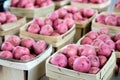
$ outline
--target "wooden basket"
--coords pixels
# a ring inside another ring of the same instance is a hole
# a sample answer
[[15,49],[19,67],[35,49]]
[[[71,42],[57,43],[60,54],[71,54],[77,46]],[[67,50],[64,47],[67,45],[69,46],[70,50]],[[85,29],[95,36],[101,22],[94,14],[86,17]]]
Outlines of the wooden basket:
[[72,5],[78,8],[92,8],[98,10],[98,12],[106,11],[109,7],[111,4],[111,0],[106,0],[106,2],[101,4],[96,4],[88,3],[90,4],[86,3],[88,4],[84,3],[80,3],[71,1],[71,5]]
[[27,31],[28,25],[32,23],[30,22],[26,24],[22,27],[21,26],[20,33],[20,37],[31,37],[36,40],[40,40],[41,39],[46,41],[47,43],[52,44],[53,47],[57,49],[59,49],[67,44],[74,42],[73,41],[73,40],[75,33],[75,25],[69,30],[65,33],[57,37],[51,36],[46,36],[38,34],[34,34]]
[[120,13],[120,8],[118,8],[114,7],[113,10],[115,13]]
[[74,42],[78,41],[80,38],[90,31],[91,31],[91,23],[93,19],[98,13],[97,10],[95,14],[95,15],[90,18],[87,20],[83,22],[81,23],[83,24],[81,24],[77,22],[75,23],[76,25],[76,31],[74,39]]
[[56,10],[57,9],[66,5],[70,3],[70,0],[65,0],[61,1],[54,1],[55,5]]
[[[99,23],[95,21],[96,19],[95,17],[92,22],[92,30],[97,31],[102,27],[107,27],[108,28],[110,32],[110,36],[114,36],[116,34],[120,32],[120,26],[112,26]],[[104,15],[113,14],[109,12],[108,12],[103,12],[100,14],[106,14]],[[115,14],[120,16],[120,14],[117,13],[112,13]],[[99,14],[96,16],[97,17]]]
[[0,57],[0,66],[1,64],[0,69],[0,80],[39,80],[41,76],[43,76],[45,73],[45,60],[51,55],[52,51],[52,46],[50,45],[48,45],[48,48],[42,53],[35,58],[27,62],[23,62],[16,60],[14,60],[10,59],[12,60],[5,59],[1,59]]
[[17,34],[19,31],[20,27],[24,25],[26,22],[26,18],[24,17],[19,19],[18,20],[18,21],[11,23],[4,24],[0,26],[0,36],[3,36],[11,34]]
[[9,11],[17,16],[26,16],[27,18],[40,17],[44,17],[48,15],[49,14],[54,11],[55,5],[54,7],[54,3],[45,7],[32,9],[23,8],[9,7]]
[[[59,51],[57,51],[57,52],[48,58],[46,62],[46,76],[53,79],[54,80],[64,80],[62,79],[67,80],[89,80],[87,79],[92,80],[110,80],[108,79],[112,77],[111,76],[113,73],[113,71],[115,67],[116,63],[116,59],[115,52],[113,51],[110,58],[108,60],[101,70],[96,74],[91,74],[79,72],[72,70],[60,67],[50,64],[50,60],[56,53],[57,55]],[[65,47],[61,49],[62,51]]]

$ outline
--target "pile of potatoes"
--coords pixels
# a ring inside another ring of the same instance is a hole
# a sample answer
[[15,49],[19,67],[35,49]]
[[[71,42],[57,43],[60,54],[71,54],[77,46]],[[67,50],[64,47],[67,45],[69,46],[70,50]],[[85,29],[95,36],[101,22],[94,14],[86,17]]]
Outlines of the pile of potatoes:
[[67,18],[72,19],[77,22],[81,23],[86,20],[90,18],[95,14],[95,10],[94,10],[90,8],[85,8],[77,9],[76,7],[72,6],[71,6],[67,8],[61,8],[52,13],[49,17],[52,19],[56,19],[57,18],[62,19],[66,19]]
[[7,23],[11,23],[17,21],[17,17],[13,14],[7,11],[3,12],[0,12],[0,25],[6,24]]
[[64,19],[64,20],[56,18],[54,20],[52,17],[52,20],[49,16],[48,18],[46,18],[43,20],[44,19],[34,18],[31,23],[28,27],[27,31],[35,34],[39,34],[47,36],[58,36],[63,34],[73,27],[74,23],[75,22],[71,19]]
[[8,37],[3,43],[1,46],[0,57],[8,59],[13,59],[17,60],[28,61],[34,58],[38,55],[45,51],[47,47],[47,45],[45,41],[43,40],[36,41],[31,38],[25,38],[21,39],[21,38],[15,35]]
[[99,14],[96,19],[96,22],[107,25],[114,26],[120,26],[120,16],[119,16],[115,14],[111,14],[113,13],[106,15],[108,14]]
[[88,73],[93,74],[95,74],[99,72],[100,70],[105,64],[111,55],[112,51],[113,50],[108,50],[108,48],[106,48],[106,44],[104,47],[104,44],[100,44],[102,45],[96,50],[95,49],[93,46],[89,45],[84,45],[78,46],[74,44],[70,44],[68,45],[60,51],[56,53],[56,54],[51,57],[50,62],[52,64],[56,66],[57,66],[70,69],[80,72]]
[[35,1],[31,0],[11,0],[11,7],[25,8],[27,8],[31,9],[44,7],[49,5],[53,3],[53,1],[51,0],[33,0]]

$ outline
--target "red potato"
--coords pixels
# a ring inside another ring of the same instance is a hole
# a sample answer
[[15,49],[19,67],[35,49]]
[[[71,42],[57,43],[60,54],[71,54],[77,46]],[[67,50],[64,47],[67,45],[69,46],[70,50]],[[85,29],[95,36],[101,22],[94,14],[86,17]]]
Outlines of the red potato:
[[63,23],[65,23],[68,27],[68,29],[72,28],[74,24],[74,20],[72,19],[67,19],[69,18],[65,19],[64,19]]
[[83,18],[80,12],[75,13],[73,15],[73,19],[76,21],[82,20]]
[[120,26],[120,16],[117,16],[117,26]]
[[[88,72],[91,67],[91,64],[90,60],[86,57],[85,56],[81,56],[81,57],[76,58],[73,64],[73,70],[80,72]],[[79,65],[78,66],[78,64],[79,64]]]
[[84,0],[73,0],[71,1],[78,2],[82,2]]
[[12,45],[17,46],[19,45],[21,40],[20,37],[19,37],[15,35],[11,36],[9,36],[6,40],[6,42],[10,42]]
[[99,39],[105,42],[105,41],[110,40],[111,40],[110,36],[105,34],[102,34],[98,36],[97,39]]
[[62,23],[58,25],[56,30],[58,30],[56,31],[60,34],[63,34],[68,31],[68,26],[64,23]]
[[66,14],[67,16],[68,11],[67,13],[67,9],[64,8],[60,8],[58,11],[59,18],[61,18],[65,17]]
[[56,12],[51,13],[49,17],[52,21],[56,21],[54,20],[58,19],[59,16],[58,11],[54,11]]
[[44,7],[48,6],[47,2],[42,2],[40,5],[40,7]]
[[7,15],[7,17],[6,20],[7,18],[6,22],[9,23],[17,21],[17,17],[15,15],[11,14],[12,15]]
[[35,43],[35,41],[31,38],[24,38],[25,39],[22,39],[20,44],[22,44],[20,45],[29,49],[31,49]]
[[73,19],[73,14],[71,13],[67,13],[69,14],[65,15],[65,20],[66,18]]
[[35,34],[39,33],[40,29],[39,25],[35,23],[31,23],[28,28],[27,31]]
[[115,70],[115,74],[117,74],[118,76],[119,71],[119,67],[116,63]]
[[114,37],[114,41],[116,41],[120,40],[120,33],[117,33]]
[[53,26],[53,23],[51,19],[47,18],[45,18],[44,23],[49,25],[52,26]]
[[45,52],[45,50],[47,47],[47,45],[45,41],[44,40],[40,40],[34,44],[33,46],[34,52],[37,54],[41,54],[44,50]]
[[98,32],[99,35],[104,34],[108,35],[109,33],[109,32],[108,28],[102,27],[104,28],[100,28],[100,30]]
[[117,24],[117,18],[115,16],[110,15],[106,16],[105,21],[105,22],[107,25],[116,26]]
[[12,59],[13,58],[13,54],[9,51],[1,51],[0,53],[0,57],[7,58],[8,59]]
[[25,55],[29,55],[30,53],[29,49],[24,47],[18,46],[16,46],[13,50],[13,54],[15,59],[20,59],[21,57],[21,56]]
[[96,67],[91,67],[89,71],[90,74],[97,74],[100,70],[100,68]]
[[28,61],[32,59],[33,58],[29,55],[24,55],[20,57],[20,60],[24,61]]
[[33,54],[30,54],[31,59],[35,58],[37,56],[34,52]]
[[28,0],[19,0],[18,7],[24,8],[25,6],[28,2]]
[[111,48],[109,49],[115,49],[115,44],[112,40],[108,40],[104,42]]
[[101,3],[102,3],[102,0],[90,0],[91,3],[98,3],[96,4]]
[[100,39],[97,39],[93,40],[94,41],[90,44],[93,46],[98,46],[96,47],[100,46],[101,43],[105,43]]
[[97,53],[100,55],[102,55],[108,57],[111,55],[112,49],[110,49],[110,48],[107,44],[103,43],[102,44],[101,43],[99,47],[98,45],[98,49]]
[[47,0],[47,4],[49,5],[53,3],[53,1],[51,0]]
[[119,40],[115,42],[115,49],[118,51],[120,51],[120,40]]
[[64,49],[63,49],[62,53],[64,54],[68,57],[75,56],[77,56],[78,47],[74,44],[70,44]]
[[32,21],[32,23],[38,24],[40,28],[41,27],[45,25],[44,20],[43,20],[39,18],[34,18]]
[[100,67],[103,67],[107,61],[107,58],[104,56],[98,56],[100,63]]
[[73,69],[73,64],[76,58],[80,57],[78,56],[72,56],[68,58],[68,63],[69,67]]
[[105,24],[105,20],[106,16],[107,15],[101,14],[97,16],[96,21],[99,23]]
[[52,36],[56,36],[56,37],[61,35],[55,31],[50,35]]
[[98,33],[94,31],[90,31],[89,34],[88,32],[86,36],[93,40],[97,38],[98,37]]
[[50,36],[53,32],[53,29],[51,25],[45,24],[47,25],[42,26],[42,27],[39,33],[42,35]]
[[50,63],[54,65],[62,67],[66,67],[67,65],[67,58],[64,54],[60,53],[58,54],[56,54],[51,58]]
[[53,25],[55,26],[53,26],[55,30],[56,30],[59,24],[63,23],[63,20],[59,19],[57,19],[53,22],[55,23]]
[[86,37],[82,39],[80,44],[91,44],[92,43],[92,39],[88,38],[90,37]]
[[4,12],[6,16],[11,15],[12,15],[11,12],[7,11]]
[[34,9],[35,7],[33,3],[27,3],[25,6],[25,8]]
[[19,0],[11,0],[11,5],[12,7],[16,7],[19,2]]
[[35,0],[35,4],[38,5],[42,5],[40,4],[46,0]]
[[73,14],[77,12],[78,10],[76,7],[72,6],[71,5],[68,9],[68,12]]
[[95,14],[95,11],[93,9],[89,8],[85,9],[83,9],[83,16],[86,17],[90,18],[91,17]]
[[6,51],[12,51],[14,49],[14,45],[13,45],[9,42],[4,42],[1,47],[1,50]]
[[94,67],[99,67],[100,65],[99,58],[97,56],[93,55],[89,55],[88,58],[91,62],[91,66]]
[[120,8],[120,4],[118,4],[114,6],[117,8]]
[[83,56],[96,55],[96,52],[94,48],[90,45],[82,45],[84,46],[80,46],[78,50],[80,52],[77,54]]
[[0,21],[2,24],[5,23],[5,22],[7,19],[6,15],[4,14],[6,13],[0,12]]

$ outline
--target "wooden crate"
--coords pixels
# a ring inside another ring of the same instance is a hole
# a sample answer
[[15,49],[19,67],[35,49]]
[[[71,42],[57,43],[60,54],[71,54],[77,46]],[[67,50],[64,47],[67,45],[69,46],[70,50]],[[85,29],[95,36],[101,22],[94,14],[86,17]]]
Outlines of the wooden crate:
[[91,31],[91,23],[93,19],[97,14],[99,12],[96,11],[95,15],[90,18],[87,20],[81,23],[81,24],[77,22],[75,22],[76,26],[76,31],[74,39],[74,42],[78,41],[80,38],[90,31]]
[[1,64],[0,69],[0,80],[40,80],[40,77],[44,75],[45,73],[45,60],[51,55],[52,51],[52,46],[50,45],[47,46],[49,47],[45,50],[47,51],[45,51],[39,55],[34,59],[30,61],[26,62],[22,62],[17,60],[18,61],[14,60],[9,60],[1,58],[3,59],[0,59],[0,66]]
[[61,1],[54,1],[55,5],[56,10],[57,9],[66,5],[70,3],[70,0],[65,0]]
[[[72,70],[56,66],[49,63],[51,58],[56,54],[59,54],[57,53],[61,50],[58,50],[58,51],[47,59],[46,64],[46,76],[50,78],[50,79],[57,80],[64,80],[62,79],[67,80],[89,80],[87,79],[92,80],[110,80],[107,78],[111,78],[111,76],[115,67],[116,63],[116,59],[115,52],[113,51],[110,58],[108,60],[101,70],[96,74],[91,74],[79,72]],[[61,49],[62,51],[65,47]]]
[[4,24],[0,26],[0,36],[3,36],[11,34],[15,34],[19,33],[19,30],[21,26],[23,26],[26,22],[26,18],[24,16],[23,18],[19,18],[18,21],[11,23]]
[[114,7],[113,10],[115,13],[120,13],[120,8],[118,8]]
[[85,35],[79,39],[76,43],[77,45],[81,45],[81,41],[85,38],[86,35]]
[[[104,27],[108,28],[110,32],[110,36],[114,36],[116,34],[120,32],[120,26],[112,26],[99,23],[95,21],[97,16],[99,15],[99,14],[93,19],[92,24],[92,30],[97,31],[102,27]],[[119,16],[120,16],[120,14],[118,13],[104,12],[100,13],[101,14],[105,14],[106,15],[111,14],[115,14]]]
[[22,8],[10,7],[8,8],[10,12],[16,15],[17,16],[26,16],[27,18],[40,17],[44,17],[48,15],[49,14],[54,11],[55,8],[54,3],[45,7],[32,9]]
[[84,3],[80,3],[71,1],[71,5],[72,5],[78,8],[92,8],[98,10],[98,12],[106,11],[109,7],[111,4],[111,0],[106,0],[106,2],[101,4],[96,4],[88,3],[90,4],[86,3],[88,4]]
[[32,23],[30,22],[28,23],[22,27],[21,26],[20,33],[20,37],[31,37],[36,40],[41,40],[39,39],[45,40],[48,44],[52,44],[53,47],[57,50],[66,45],[67,44],[71,43],[72,41],[73,43],[73,39],[75,34],[75,25],[69,30],[65,33],[61,35],[56,37],[52,36],[46,36],[38,34],[34,34],[27,31],[28,25]]

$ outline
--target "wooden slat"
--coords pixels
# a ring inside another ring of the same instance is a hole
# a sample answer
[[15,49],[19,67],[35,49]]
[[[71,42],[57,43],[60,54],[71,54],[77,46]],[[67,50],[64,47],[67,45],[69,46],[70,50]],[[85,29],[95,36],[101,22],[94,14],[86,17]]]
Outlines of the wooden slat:
[[0,26],[0,30],[5,31],[7,31],[13,29],[17,27],[19,27],[23,26],[26,22],[26,18],[24,17],[22,18],[18,18],[18,20],[14,22],[10,23],[7,23]]
[[71,5],[72,5],[78,8],[92,8],[98,10],[100,12],[107,10],[107,9],[110,5],[111,4],[111,0],[106,0],[106,2],[101,4],[97,4],[87,3],[80,3],[72,1],[71,0]]
[[49,14],[54,11],[55,5],[54,7],[54,3],[45,7],[32,9],[22,8],[9,7],[9,11],[14,14],[18,16],[26,16],[27,18],[40,17],[44,17],[48,15]]
[[[2,80],[25,80],[25,78],[24,71],[15,69],[14,68],[4,67],[6,66],[2,67],[3,69],[2,68],[3,72],[3,76],[1,76],[5,78]],[[0,79],[1,80],[1,77]]]

